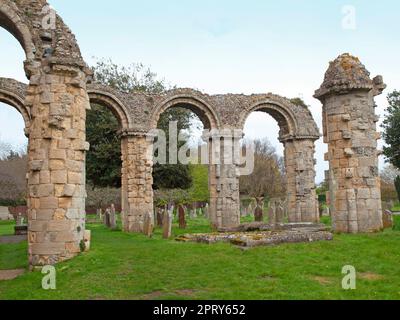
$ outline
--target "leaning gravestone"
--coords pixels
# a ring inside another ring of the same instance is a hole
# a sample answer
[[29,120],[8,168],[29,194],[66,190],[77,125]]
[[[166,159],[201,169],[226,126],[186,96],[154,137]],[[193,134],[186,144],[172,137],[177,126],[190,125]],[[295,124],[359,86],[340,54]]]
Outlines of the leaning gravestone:
[[168,239],[171,237],[172,233],[173,214],[171,213],[165,213],[163,217],[163,237],[164,239]]

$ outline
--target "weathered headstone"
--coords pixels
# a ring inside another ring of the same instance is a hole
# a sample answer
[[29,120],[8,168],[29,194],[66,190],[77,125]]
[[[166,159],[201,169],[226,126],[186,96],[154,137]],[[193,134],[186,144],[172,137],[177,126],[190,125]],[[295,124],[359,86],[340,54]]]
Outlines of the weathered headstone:
[[246,207],[242,207],[241,210],[241,216],[243,217],[247,217],[248,215],[248,208]]
[[17,235],[27,235],[28,233],[28,228],[27,224],[23,223],[26,222],[23,220],[25,220],[21,213],[19,213],[17,217],[16,224],[14,227],[14,234]]
[[114,204],[112,204],[110,208],[110,228],[112,229],[116,229],[117,227],[117,219],[116,212]]
[[389,210],[385,210],[383,213],[383,228],[386,229],[393,228],[394,223],[393,218],[393,213]]
[[278,204],[276,208],[275,215],[275,219],[277,224],[282,224],[284,221],[284,209],[281,204]]
[[262,222],[263,220],[263,209],[261,207],[257,206],[255,210],[255,221],[258,222]]
[[150,212],[144,215],[144,226],[143,231],[146,236],[151,237],[152,237],[154,229],[154,225],[152,215]]
[[209,219],[209,204],[207,203],[203,210],[205,218],[208,219]]
[[255,220],[257,222],[262,222],[264,218],[263,214],[263,210],[264,200],[262,197],[256,199],[256,206],[254,214]]
[[157,210],[157,225],[158,227],[162,227],[163,223],[163,217],[166,213],[165,214],[165,209],[159,208]]
[[197,218],[196,209],[192,208],[191,210],[190,208],[190,218],[193,219]]
[[275,209],[271,204],[268,212],[268,223],[272,225],[274,225],[276,223],[275,216]]
[[173,217],[172,213],[165,213],[163,219],[163,237],[164,239],[168,239],[171,237],[172,233],[172,229]]
[[185,211],[183,206],[181,204],[178,208],[178,212],[179,226],[180,229],[186,229],[187,224],[186,221]]
[[106,209],[103,219],[103,222],[106,227],[110,227],[111,225],[111,212],[109,208]]
[[17,226],[21,226],[24,225],[24,219],[21,213],[19,213],[17,217],[16,224]]
[[101,221],[103,221],[103,215],[102,208],[99,208],[98,211],[98,219]]

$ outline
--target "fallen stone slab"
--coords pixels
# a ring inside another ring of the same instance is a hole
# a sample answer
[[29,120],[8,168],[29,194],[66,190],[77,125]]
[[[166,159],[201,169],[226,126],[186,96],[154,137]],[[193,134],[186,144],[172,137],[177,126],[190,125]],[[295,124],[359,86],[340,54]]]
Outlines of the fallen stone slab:
[[182,235],[176,238],[177,241],[186,242],[193,242],[211,244],[219,242],[231,243],[231,244],[242,247],[252,247],[276,245],[286,243],[306,243],[320,241],[329,241],[333,240],[333,233],[326,231],[319,231],[303,229],[300,228],[295,230],[270,231],[254,232],[219,233],[205,234],[190,234]]
[[324,224],[318,223],[293,223],[271,224],[266,224],[262,222],[254,222],[242,224],[237,227],[231,228],[222,228],[218,229],[218,232],[226,233],[239,232],[265,231],[282,231],[287,230],[306,229],[312,231],[328,231],[330,228]]
[[13,270],[0,270],[0,281],[3,281],[12,280],[25,273],[25,269],[15,269]]
[[14,235],[10,236],[0,236],[0,244],[15,244],[20,243],[26,241],[27,241],[27,235]]

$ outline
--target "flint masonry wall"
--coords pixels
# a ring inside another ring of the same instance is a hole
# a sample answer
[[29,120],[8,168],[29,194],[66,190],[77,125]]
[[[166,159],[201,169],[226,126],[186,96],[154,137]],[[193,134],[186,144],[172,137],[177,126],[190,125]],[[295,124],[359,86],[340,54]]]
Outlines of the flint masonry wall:
[[380,94],[385,87],[380,76],[370,80],[369,73],[357,58],[345,53],[332,62],[325,76],[324,83],[314,96],[323,102],[324,134],[324,140],[330,147],[325,159],[329,161],[330,167],[328,175],[334,231],[352,233],[378,231],[382,229],[382,212],[378,160],[377,141],[380,137],[376,130],[376,124],[379,119],[375,113],[375,107],[374,96]]

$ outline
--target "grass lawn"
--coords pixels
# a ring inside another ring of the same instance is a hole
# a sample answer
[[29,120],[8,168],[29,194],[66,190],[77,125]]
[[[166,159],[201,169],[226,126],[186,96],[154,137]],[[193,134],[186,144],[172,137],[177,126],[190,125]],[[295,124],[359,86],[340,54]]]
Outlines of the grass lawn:
[[[336,235],[334,241],[303,244],[290,244],[273,247],[264,247],[243,251],[228,244],[205,245],[161,240],[161,230],[157,230],[152,240],[144,236],[108,230],[101,225],[87,225],[92,231],[92,250],[57,266],[57,290],[47,291],[41,289],[42,274],[38,272],[27,273],[14,280],[8,281],[0,281],[0,299],[400,299],[400,270],[398,266],[400,259],[400,221],[397,217],[397,230],[387,230],[383,233],[367,235]],[[27,268],[26,243],[16,245],[0,245],[0,269]],[[342,269],[346,265],[353,265],[358,271],[357,290],[345,291],[341,289]],[[174,235],[190,232],[207,232],[209,228],[206,220],[198,219],[189,222],[188,229],[184,231],[174,228]],[[12,225],[0,223],[0,234],[8,233],[12,229]]]

